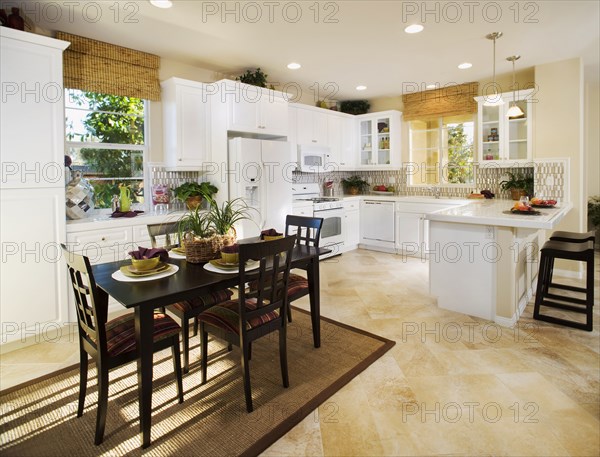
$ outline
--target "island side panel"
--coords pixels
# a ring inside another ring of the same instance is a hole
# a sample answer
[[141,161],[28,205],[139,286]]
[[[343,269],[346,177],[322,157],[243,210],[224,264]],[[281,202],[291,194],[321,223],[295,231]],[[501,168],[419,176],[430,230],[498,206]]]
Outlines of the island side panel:
[[495,239],[495,228],[482,225],[466,224],[436,221],[432,220],[429,227],[430,244],[429,248],[430,294],[437,297],[439,307],[490,320],[494,320],[496,312],[497,259],[498,255],[497,243]]

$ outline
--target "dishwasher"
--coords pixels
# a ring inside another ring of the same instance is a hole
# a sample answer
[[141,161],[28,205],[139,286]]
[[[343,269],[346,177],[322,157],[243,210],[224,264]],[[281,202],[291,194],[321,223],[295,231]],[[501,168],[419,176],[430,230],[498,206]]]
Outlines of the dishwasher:
[[361,229],[361,243],[366,245],[384,247],[394,249],[395,233],[394,201],[370,200],[363,200],[361,203],[360,213]]

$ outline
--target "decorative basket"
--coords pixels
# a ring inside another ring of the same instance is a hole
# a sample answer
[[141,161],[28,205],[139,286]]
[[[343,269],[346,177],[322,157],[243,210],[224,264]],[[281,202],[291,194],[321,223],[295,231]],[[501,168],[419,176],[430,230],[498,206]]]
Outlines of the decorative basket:
[[223,246],[230,245],[235,243],[235,235],[230,234],[226,235],[214,235],[208,238],[198,238],[193,236],[193,234],[188,234],[184,236],[184,241],[186,256],[186,261],[192,263],[201,263],[211,261],[209,260],[220,258],[220,251]]

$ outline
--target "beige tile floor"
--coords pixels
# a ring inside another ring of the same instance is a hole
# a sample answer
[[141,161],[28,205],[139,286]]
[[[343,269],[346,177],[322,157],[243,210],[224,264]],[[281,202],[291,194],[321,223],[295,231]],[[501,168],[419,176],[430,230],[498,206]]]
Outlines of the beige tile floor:
[[[594,332],[586,332],[531,320],[532,304],[528,305],[517,329],[503,328],[487,321],[440,309],[428,294],[428,266],[419,259],[358,250],[323,262],[321,270],[323,315],[395,340],[396,346],[328,400],[263,454],[269,456],[324,455],[328,456],[373,455],[429,456],[433,455],[600,456],[600,306],[595,307]],[[2,355],[0,362],[0,390],[78,362],[78,352],[76,340],[64,334],[59,341],[48,341]],[[596,305],[598,301],[599,260],[596,256]],[[308,298],[295,303],[308,309]],[[323,334],[324,344],[336,334]]]

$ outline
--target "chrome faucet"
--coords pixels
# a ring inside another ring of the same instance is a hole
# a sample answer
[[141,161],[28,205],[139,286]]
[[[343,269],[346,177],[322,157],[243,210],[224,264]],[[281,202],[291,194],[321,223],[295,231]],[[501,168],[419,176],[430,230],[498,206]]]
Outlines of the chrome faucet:
[[433,186],[429,188],[429,189],[434,197],[439,200],[441,191],[440,187],[436,186]]

